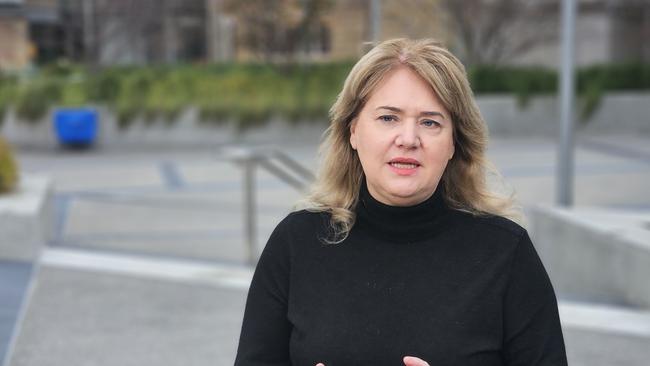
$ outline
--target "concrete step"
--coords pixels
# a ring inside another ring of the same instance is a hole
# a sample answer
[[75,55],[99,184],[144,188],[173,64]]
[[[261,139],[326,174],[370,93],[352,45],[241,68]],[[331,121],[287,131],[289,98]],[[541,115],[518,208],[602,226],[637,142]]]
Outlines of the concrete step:
[[[36,284],[7,366],[88,364],[97,365],[230,365],[234,360],[246,295],[252,272],[250,267],[216,263],[212,264],[189,261],[161,260],[156,258],[89,251],[50,248],[45,251],[36,278]],[[559,307],[570,365],[608,366],[612,365],[635,366],[647,365],[650,354],[650,313],[596,304],[560,300]]]

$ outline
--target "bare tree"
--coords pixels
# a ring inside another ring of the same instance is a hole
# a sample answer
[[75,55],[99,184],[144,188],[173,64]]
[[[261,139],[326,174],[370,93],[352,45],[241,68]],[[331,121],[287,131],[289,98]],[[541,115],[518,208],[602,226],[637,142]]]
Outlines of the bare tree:
[[607,9],[610,15],[613,19],[612,29],[613,37],[616,41],[612,43],[612,59],[616,61],[629,61],[633,60],[642,61],[646,61],[650,60],[650,46],[648,42],[650,38],[650,0],[620,0],[608,4]]
[[383,15],[382,24],[393,32],[397,31],[396,35],[401,37],[418,38],[427,37],[444,38],[445,34],[439,21],[441,18],[439,12],[436,12],[436,5],[440,0],[402,0],[398,1],[383,1]]
[[557,38],[557,17],[559,4],[558,0],[441,0],[439,6],[446,15],[448,24],[453,33],[452,39],[455,50],[467,65],[478,64],[498,64],[524,54],[537,46],[551,41]]
[[[74,11],[83,12],[75,16],[84,18],[85,47],[89,63],[93,64],[134,63],[138,64],[149,63],[174,62],[188,58],[200,59],[205,56],[197,54],[186,55],[188,46],[196,44],[204,45],[203,32],[188,32],[193,29],[202,30],[205,17],[205,5],[203,0],[67,0],[70,4],[71,18],[75,17]],[[197,23],[188,26],[188,20]]]
[[321,34],[322,17],[333,4],[333,0],[282,0],[250,1],[226,0],[224,6],[225,11],[234,15],[238,23],[239,41],[255,55],[259,58],[266,61],[277,58],[293,59],[300,51],[308,52],[310,45],[316,41]]

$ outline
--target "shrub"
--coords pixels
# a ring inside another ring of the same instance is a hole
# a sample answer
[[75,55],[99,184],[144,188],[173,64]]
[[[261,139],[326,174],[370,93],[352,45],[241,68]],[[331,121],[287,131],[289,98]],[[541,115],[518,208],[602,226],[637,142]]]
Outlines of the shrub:
[[[89,103],[104,104],[115,113],[121,127],[126,127],[140,116],[146,121],[163,120],[170,123],[178,118],[183,109],[193,106],[198,108],[200,121],[208,123],[234,123],[238,128],[243,129],[264,123],[273,116],[278,116],[291,122],[327,120],[329,109],[341,88],[345,77],[353,65],[353,60],[344,62],[276,65],[251,63],[243,64],[227,63],[208,65],[185,65],[145,67],[127,66],[112,67],[92,73],[79,66],[63,63],[47,66],[28,80],[21,83],[14,79],[0,78],[0,118],[9,104],[14,105],[19,118],[29,121],[40,120],[52,105],[77,106]],[[478,66],[467,69],[473,93],[510,93],[515,95],[520,106],[524,107],[532,96],[557,93],[557,71],[538,67],[512,67]],[[629,64],[599,65],[578,70],[577,83],[581,115],[585,121],[598,107],[603,93],[612,90],[650,90],[650,64]]]
[[89,99],[102,103],[113,105],[117,98],[121,90],[122,70],[121,68],[114,68],[101,71],[99,73],[89,76],[86,83],[86,93]]
[[17,83],[15,77],[8,75],[4,75],[0,72],[0,128],[4,121],[4,118],[6,113],[9,107],[13,102],[13,98],[15,93]]
[[595,65],[578,70],[577,78],[578,88],[580,91],[588,89],[595,82],[601,85],[603,90],[645,90],[650,89],[650,64],[634,63],[621,63],[615,64]]
[[18,90],[16,101],[16,113],[19,118],[29,122],[34,122],[39,120],[45,116],[50,107],[60,100],[62,93],[61,85],[59,81],[51,79],[38,80],[24,85]]
[[557,88],[557,76],[554,71],[540,67],[506,67],[484,66],[478,66],[468,70],[468,77],[473,90],[476,94],[485,93],[514,93],[520,107],[524,107],[531,96],[543,94],[553,94]]
[[637,90],[646,90],[650,89],[650,64],[632,63],[621,63],[619,64],[596,65],[579,70],[577,74],[577,86],[580,103],[580,108],[579,115],[582,122],[587,121],[597,110],[600,105],[602,97],[606,91]]
[[119,128],[127,128],[134,120],[137,117],[145,112],[145,107],[150,90],[156,79],[155,70],[142,68],[130,72],[126,71],[122,79],[120,90],[115,102],[115,107]]
[[0,135],[0,194],[9,192],[15,189],[18,182],[18,168],[10,147],[8,143]]
[[66,83],[62,88],[60,97],[59,104],[64,107],[81,107],[88,104],[90,101],[86,92],[85,84],[83,80],[77,80],[70,82]]

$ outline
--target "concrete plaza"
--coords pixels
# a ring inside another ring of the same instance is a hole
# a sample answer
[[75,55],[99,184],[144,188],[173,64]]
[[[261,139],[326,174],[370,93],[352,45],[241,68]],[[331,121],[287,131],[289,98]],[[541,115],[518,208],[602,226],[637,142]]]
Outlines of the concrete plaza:
[[[84,151],[18,150],[19,163],[27,173],[44,174],[53,178],[57,222],[53,239],[46,245],[40,262],[33,265],[0,261],[0,287],[9,300],[0,323],[6,366],[41,365],[228,365],[233,363],[252,266],[248,265],[244,236],[243,171],[240,165],[224,159],[218,146],[200,146],[172,149],[108,149]],[[650,213],[650,138],[641,136],[580,136],[576,146],[575,206],[598,206]],[[560,307],[570,366],[622,365],[633,366],[647,365],[650,358],[650,312],[626,316],[625,309],[613,309],[609,304],[577,304],[560,296]],[[555,191],[556,145],[551,139],[491,139],[489,155],[526,209],[540,203],[553,204]],[[268,172],[258,168],[256,177],[258,238],[255,250],[258,254],[276,223],[288,213],[301,193]],[[315,141],[281,146],[282,150],[312,170],[317,166]],[[598,326],[592,318],[613,313],[638,327]],[[589,314],[584,321],[577,319],[579,314]]]

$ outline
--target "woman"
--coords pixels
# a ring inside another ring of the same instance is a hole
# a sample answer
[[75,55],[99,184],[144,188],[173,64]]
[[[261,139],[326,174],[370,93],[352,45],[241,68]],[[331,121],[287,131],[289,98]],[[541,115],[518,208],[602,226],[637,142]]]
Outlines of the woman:
[[323,149],[324,160],[307,209],[289,214],[274,230],[261,256],[249,291],[235,365],[306,365],[310,366],[393,365],[567,365],[554,289],[525,229],[507,217],[516,218],[511,198],[501,198],[487,190],[486,128],[472,96],[463,66],[453,55],[433,40],[396,39],[383,42],[364,55],[352,69],[330,113],[331,123]]

